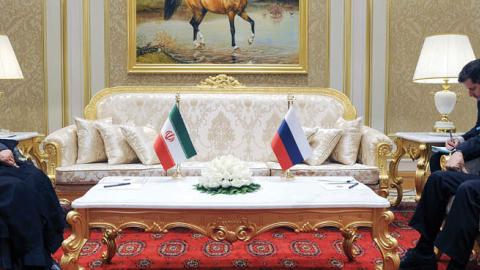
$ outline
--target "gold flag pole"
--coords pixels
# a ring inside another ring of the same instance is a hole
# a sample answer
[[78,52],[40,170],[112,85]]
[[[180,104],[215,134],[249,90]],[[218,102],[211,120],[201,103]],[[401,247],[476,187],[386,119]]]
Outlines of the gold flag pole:
[[[181,169],[180,164],[177,164],[175,168],[175,171],[172,177],[177,179],[179,178],[183,178],[183,176],[181,172]],[[178,109],[180,109],[180,101],[181,99],[180,94],[181,93],[177,92],[175,97],[176,101],[176,106],[177,104]]]
[[[293,180],[295,177],[290,170],[291,169],[286,169],[288,170],[282,171],[282,178],[284,178],[286,180]],[[295,98],[292,94],[288,94],[287,98],[288,102],[288,111],[293,105],[293,103]]]

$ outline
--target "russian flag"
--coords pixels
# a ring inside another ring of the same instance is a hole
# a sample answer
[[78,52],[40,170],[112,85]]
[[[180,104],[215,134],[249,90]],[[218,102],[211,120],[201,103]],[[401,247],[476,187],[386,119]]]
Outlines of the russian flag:
[[277,158],[282,170],[286,170],[296,164],[301,163],[312,155],[312,151],[298,119],[296,115],[294,107],[292,106],[287,113],[273,139],[271,144],[273,151]]

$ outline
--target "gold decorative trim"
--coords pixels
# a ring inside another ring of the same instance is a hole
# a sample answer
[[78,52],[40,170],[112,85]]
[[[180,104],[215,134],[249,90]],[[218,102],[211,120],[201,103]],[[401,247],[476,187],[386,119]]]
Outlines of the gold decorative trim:
[[240,87],[245,87],[238,80],[231,76],[227,76],[226,74],[220,74],[215,76],[211,76],[200,82],[201,83],[196,86],[202,87],[217,88]]
[[107,88],[100,91],[92,97],[89,104],[85,108],[84,113],[85,119],[96,119],[97,112],[96,109],[98,103],[103,99],[108,96],[125,93],[178,93],[182,94],[187,93],[195,93],[214,94],[218,93],[223,94],[243,94],[247,93],[252,94],[301,94],[322,95],[331,97],[337,99],[342,105],[345,111],[343,117],[347,120],[352,120],[356,118],[356,109],[346,95],[337,90],[332,88],[302,87],[239,87],[211,88],[207,89],[193,86],[186,86],[180,87],[176,86],[154,87],[145,86],[141,87],[122,86],[120,87]]
[[69,125],[69,105],[68,82],[68,38],[68,33],[67,29],[68,23],[67,17],[68,11],[67,0],[60,0],[60,5],[61,5],[60,9],[62,41],[62,46],[61,44],[62,50],[62,121],[63,127]]
[[326,79],[327,77],[326,85],[329,86],[330,86],[330,67],[331,69],[330,62],[330,44],[331,40],[330,36],[331,18],[331,0],[327,0],[327,8],[326,6],[327,12],[327,27],[327,42],[326,47],[327,45],[326,64],[327,67],[326,72]]
[[388,143],[379,143],[376,147],[375,157],[376,165],[379,169],[379,195],[386,198],[388,198],[390,185],[389,184],[389,167],[387,160],[390,156],[392,152],[392,146]]
[[136,62],[136,1],[130,0],[128,2],[128,54],[127,67],[128,73],[165,73],[169,74],[188,73],[198,73],[202,74],[219,73],[252,74],[273,74],[308,74],[308,0],[299,0],[300,23],[299,36],[299,63],[297,64],[207,64],[140,64]]
[[350,68],[351,62],[351,28],[352,4],[351,0],[344,0],[344,54],[343,77],[344,75],[343,91],[346,96],[350,98],[351,94],[351,66]]
[[49,126],[48,96],[48,65],[47,58],[48,60],[47,54],[48,56],[47,49],[48,31],[46,23],[47,10],[47,6],[46,1],[48,0],[42,0],[42,28],[43,32],[42,39],[43,53],[44,83],[44,102],[43,106],[44,112],[44,125],[45,127],[43,131],[44,134],[48,134],[49,130]]
[[373,0],[367,0],[366,28],[366,33],[365,67],[365,110],[365,114],[364,122],[365,120],[365,125],[370,126],[372,121],[372,117],[371,113],[372,109],[371,107],[372,95],[372,46],[373,39],[372,41],[373,35],[372,36],[373,28]]
[[[346,254],[354,259],[352,249],[356,236],[355,230],[359,227],[371,227],[372,237],[383,257],[383,269],[389,270],[398,269],[399,259],[396,240],[389,233],[388,226],[393,220],[393,213],[381,208],[349,208],[283,209],[239,209],[219,210],[189,209],[185,210],[177,209],[133,209],[92,208],[72,210],[67,216],[67,221],[72,227],[72,235],[63,242],[62,246],[64,254],[61,260],[62,269],[79,269],[78,260],[80,251],[89,236],[89,228],[102,228],[107,230],[104,238],[109,248],[113,249],[116,233],[120,230],[131,227],[140,228],[150,232],[159,232],[166,233],[170,229],[177,227],[189,228],[218,241],[225,240],[230,242],[239,241],[247,241],[257,235],[274,228],[285,227],[291,228],[296,232],[311,232],[323,227],[332,226],[338,228],[343,233]],[[114,252],[107,253],[106,259],[111,260]]]
[[104,2],[104,53],[105,57],[104,62],[104,74],[105,72],[104,77],[105,88],[106,88],[110,87],[110,54],[110,0],[103,0]]
[[90,0],[83,0],[82,5],[83,3],[83,50],[84,80],[84,95],[83,99],[84,99],[83,103],[84,105],[88,104],[89,100],[90,100],[92,91],[91,90],[91,68],[90,37]]
[[82,247],[87,241],[89,233],[88,228],[88,220],[87,211],[84,209],[80,209],[76,211],[70,211],[67,215],[66,219],[68,224],[70,224],[72,228],[72,232],[70,236],[62,242],[62,248],[65,252],[61,259],[60,263],[63,270],[73,270],[84,269],[78,266],[78,261]]
[[385,86],[386,92],[385,90],[384,107],[384,132],[385,134],[389,132],[388,125],[388,102],[390,94],[389,79],[389,68],[390,58],[389,54],[391,49],[390,48],[390,13],[391,5],[390,0],[386,0],[386,6],[387,4],[386,11],[386,33],[385,66]]

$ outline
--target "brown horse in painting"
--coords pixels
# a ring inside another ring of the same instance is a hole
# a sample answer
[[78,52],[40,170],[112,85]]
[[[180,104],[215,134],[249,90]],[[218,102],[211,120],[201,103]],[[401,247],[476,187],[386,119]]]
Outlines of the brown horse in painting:
[[[234,20],[236,15],[240,16],[243,19],[251,24],[252,36],[248,39],[249,44],[252,44],[255,36],[255,23],[248,15],[245,10],[247,5],[247,0],[186,0],[186,4],[191,10],[193,14],[192,19],[189,21],[193,28],[193,39],[195,47],[199,47],[204,45],[203,37],[200,32],[199,27],[206,14],[208,11],[219,14],[226,14],[229,18],[232,41],[232,46],[234,50],[238,49],[235,40],[235,27]],[[181,0],[165,0],[164,9],[164,19],[167,20],[171,18],[176,10],[181,5]]]

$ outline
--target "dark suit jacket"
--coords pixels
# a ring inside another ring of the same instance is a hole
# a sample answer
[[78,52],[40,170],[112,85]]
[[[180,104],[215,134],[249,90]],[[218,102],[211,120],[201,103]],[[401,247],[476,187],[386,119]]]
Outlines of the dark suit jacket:
[[457,150],[462,151],[465,161],[471,160],[480,157],[480,100],[477,100],[477,121],[474,127],[463,135],[462,136],[466,141],[457,146]]
[[480,100],[477,100],[477,120],[475,126],[470,130],[461,136],[466,140],[464,141],[466,141],[480,134]]

